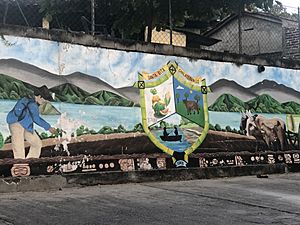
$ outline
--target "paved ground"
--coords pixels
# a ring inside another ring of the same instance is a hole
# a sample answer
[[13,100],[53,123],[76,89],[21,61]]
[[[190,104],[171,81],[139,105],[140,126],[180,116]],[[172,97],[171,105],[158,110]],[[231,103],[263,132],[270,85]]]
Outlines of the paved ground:
[[67,189],[49,192],[35,192],[0,194],[0,224],[18,224],[23,225],[48,224],[52,225],[75,224],[127,224],[131,225],[140,224],[187,224],[237,225],[260,224],[300,224],[300,174],[291,174],[271,175],[267,178],[258,178],[254,176],[223,179],[199,180],[176,182],[165,182],[134,184],[108,185]]

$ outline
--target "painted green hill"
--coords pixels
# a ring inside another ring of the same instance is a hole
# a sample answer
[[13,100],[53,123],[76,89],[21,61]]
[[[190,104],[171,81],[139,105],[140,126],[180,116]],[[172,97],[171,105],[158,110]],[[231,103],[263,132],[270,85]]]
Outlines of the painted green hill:
[[122,97],[108,91],[100,91],[95,93],[94,93],[85,98],[84,104],[96,104],[101,105],[120,106],[134,106],[134,103]]
[[[52,88],[48,91],[55,93],[55,100],[57,101],[70,103],[77,104],[90,104],[99,105],[122,106],[134,106],[133,102],[116,94],[112,93],[108,91],[101,91],[91,94],[72,84],[66,83]],[[5,99],[16,100],[26,96],[33,96],[33,90],[37,88],[37,87],[21,81],[6,75],[0,74],[0,99]],[[55,111],[57,110],[47,107],[42,109],[44,113],[50,112],[51,114],[59,113]]]
[[238,112],[245,111],[245,108],[246,106],[244,102],[230,94],[224,94],[220,96],[209,108],[210,111],[214,111],[231,112]]
[[289,102],[287,102],[282,104],[282,105],[284,108],[286,112],[286,113],[291,114],[300,114],[300,104],[297,103],[293,101]]
[[300,114],[300,104],[293,101],[280,104],[277,100],[266,94],[261,95],[247,102],[242,101],[236,97],[230,94],[222,94],[209,108],[210,111],[235,112],[239,112],[247,110],[251,110],[252,112],[263,113],[275,113]]
[[74,85],[67,83],[52,88],[49,90],[55,93],[55,100],[57,100],[63,102],[78,104],[82,104],[87,96],[90,94]]
[[39,106],[39,111],[41,115],[60,115],[61,113],[49,102],[45,102],[45,103]]
[[247,102],[246,103],[249,110],[260,113],[264,112],[265,113],[285,113],[285,110],[279,102],[270,96],[266,94],[262,94],[264,95],[260,95],[253,99]]
[[101,91],[91,94],[72,84],[67,83],[55,87],[50,89],[50,91],[54,92],[56,100],[63,102],[78,104],[102,105],[119,106],[134,106],[134,103],[116,94],[112,93],[108,91]]
[[18,80],[2,74],[0,74],[0,99],[7,99],[16,100],[26,96],[31,96],[33,95],[33,91],[25,86],[27,85],[21,81]]

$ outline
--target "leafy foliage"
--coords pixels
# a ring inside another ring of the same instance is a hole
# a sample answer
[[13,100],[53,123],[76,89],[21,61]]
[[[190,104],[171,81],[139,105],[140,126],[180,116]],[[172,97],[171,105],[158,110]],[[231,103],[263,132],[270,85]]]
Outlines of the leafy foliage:
[[216,131],[221,131],[222,129],[220,125],[218,124],[217,123],[214,127]]
[[139,123],[135,125],[133,131],[136,132],[144,132],[144,131],[143,127],[141,123]]
[[114,131],[111,127],[107,126],[105,126],[101,128],[98,133],[101,134],[109,134],[114,132]]
[[210,124],[209,125],[209,130],[215,130],[215,129],[214,125]]
[[157,90],[154,88],[149,91],[154,95],[158,94],[157,93]]
[[0,149],[3,147],[4,141],[2,133],[0,131]]
[[189,96],[189,93],[186,92],[185,94],[184,92],[184,96],[186,99],[187,100]]
[[125,126],[119,125],[117,129],[114,130],[118,133],[125,133],[126,131],[127,130],[123,127]]
[[275,1],[275,3],[271,8],[270,12],[271,14],[286,18],[294,20],[297,20],[298,19],[298,15],[295,13],[291,13],[293,14],[288,13],[287,10],[280,1]]
[[[105,24],[110,33],[118,37],[125,38],[139,37],[140,41],[144,39],[145,28],[148,27],[148,35],[147,40],[151,40],[151,32],[154,28],[159,31],[165,29],[169,29],[170,25],[169,18],[169,0],[95,0],[96,4],[96,23],[101,24]],[[171,5],[172,21],[173,27],[184,27],[188,20],[198,21],[200,25],[203,24],[207,27],[233,13],[236,13],[240,10],[257,10],[257,8],[264,11],[270,11],[273,4],[273,0],[226,0],[228,1],[220,0],[171,0]],[[63,23],[69,20],[70,16],[83,15],[89,19],[90,17],[90,1],[76,0],[39,0],[38,2],[42,15],[51,21],[56,18]]]

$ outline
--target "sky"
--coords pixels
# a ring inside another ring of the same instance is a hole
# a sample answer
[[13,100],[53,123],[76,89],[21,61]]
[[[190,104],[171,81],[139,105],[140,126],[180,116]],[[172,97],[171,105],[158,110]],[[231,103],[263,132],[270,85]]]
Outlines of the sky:
[[286,7],[288,12],[291,13],[291,12],[293,13],[297,13],[298,11],[297,7],[300,7],[300,0],[279,0],[283,5],[284,6]]
[[300,91],[300,70],[283,69],[276,67],[267,67],[263,73],[258,73],[257,66],[245,64],[239,67],[233,63],[216,62],[207,60],[191,60],[185,57],[166,56],[162,55],[133,52],[120,51],[101,48],[95,48],[38,39],[8,36],[3,37],[13,45],[9,46],[4,45],[4,42],[0,40],[0,59],[14,58],[26,63],[31,64],[55,74],[66,75],[76,72],[81,72],[98,78],[106,82],[116,88],[131,86],[137,80],[138,72],[146,71],[150,73],[156,71],[162,67],[169,61],[176,61],[185,72],[192,76],[200,76],[206,78],[208,86],[209,85],[222,78],[235,81],[239,84],[245,87],[249,87],[265,79],[274,80],[278,83],[288,86]]

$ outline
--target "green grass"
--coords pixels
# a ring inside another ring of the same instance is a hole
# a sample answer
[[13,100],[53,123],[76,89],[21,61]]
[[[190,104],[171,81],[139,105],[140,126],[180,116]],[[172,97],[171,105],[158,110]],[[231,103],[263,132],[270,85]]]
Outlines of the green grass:
[[176,112],[180,115],[199,125],[202,127],[204,127],[204,113],[203,108],[200,108],[199,111],[199,115],[197,112],[193,111],[192,111],[190,115],[187,114],[187,110],[183,102],[181,100],[180,102],[176,104]]

